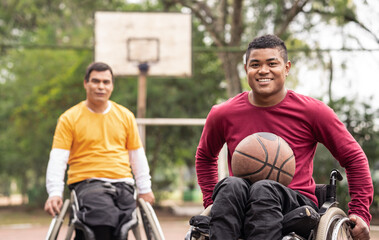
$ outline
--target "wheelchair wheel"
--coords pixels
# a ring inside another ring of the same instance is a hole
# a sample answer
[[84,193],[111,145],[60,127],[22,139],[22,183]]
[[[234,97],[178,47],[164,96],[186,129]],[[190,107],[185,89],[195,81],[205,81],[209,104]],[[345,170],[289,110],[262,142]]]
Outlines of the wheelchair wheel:
[[46,240],[56,240],[58,236],[59,232],[65,217],[70,205],[70,200],[68,199],[66,199],[64,203],[58,216],[55,216],[51,222],[46,238]]
[[353,239],[350,233],[349,220],[345,212],[340,209],[336,207],[331,207],[321,218],[317,230],[316,236],[316,240],[351,240]]
[[153,209],[149,203],[140,198],[139,200],[138,198],[139,207],[142,219],[144,229],[148,240],[164,240],[164,236],[157,217]]

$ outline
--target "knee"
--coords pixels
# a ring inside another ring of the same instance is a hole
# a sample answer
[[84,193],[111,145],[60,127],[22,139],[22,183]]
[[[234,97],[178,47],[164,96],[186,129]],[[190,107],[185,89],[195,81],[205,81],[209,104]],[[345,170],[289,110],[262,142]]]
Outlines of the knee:
[[250,186],[250,182],[245,179],[238,177],[237,177],[231,176],[233,177],[229,177],[225,180],[224,187],[231,191],[237,191],[237,192],[249,190],[248,189]]
[[231,193],[238,193],[240,194],[244,192],[248,192],[249,187],[250,185],[248,181],[244,179],[237,177],[235,177],[231,176],[233,177],[228,177],[220,181],[215,187],[212,198],[214,199],[217,195],[225,193],[228,193],[228,195],[234,195]]
[[268,194],[272,195],[271,194],[276,191],[277,185],[281,183],[271,180],[267,180],[267,179],[265,180],[261,180],[253,184],[250,189],[251,196],[255,196],[260,197],[264,196]]

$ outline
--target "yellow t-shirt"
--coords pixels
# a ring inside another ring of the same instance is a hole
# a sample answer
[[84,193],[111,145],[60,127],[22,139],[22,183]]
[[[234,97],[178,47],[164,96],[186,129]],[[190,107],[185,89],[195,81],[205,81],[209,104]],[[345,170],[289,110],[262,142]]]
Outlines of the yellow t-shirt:
[[83,101],[68,110],[60,116],[55,133],[52,148],[56,148],[69,150],[70,154],[68,162],[69,166],[67,184],[71,184],[91,178],[110,178],[115,179],[132,177],[131,169],[129,159],[128,150],[134,150],[143,147],[139,136],[136,122],[133,113],[124,107],[111,101],[111,108],[109,112],[105,113],[94,113],[88,109]]

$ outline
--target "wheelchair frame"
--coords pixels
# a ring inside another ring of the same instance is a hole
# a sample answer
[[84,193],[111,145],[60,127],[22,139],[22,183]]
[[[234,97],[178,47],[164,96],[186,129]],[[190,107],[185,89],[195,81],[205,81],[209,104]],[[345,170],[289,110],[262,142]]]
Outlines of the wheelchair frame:
[[[120,230],[122,239],[128,239],[128,233],[131,229],[136,240],[142,240],[141,234],[139,226],[142,224],[147,240],[165,240],[162,230],[157,217],[150,203],[146,202],[141,198],[137,199],[138,206],[132,214],[132,219],[123,225]],[[83,231],[86,240],[95,240],[94,232],[77,218],[76,213],[79,209],[79,206],[75,191],[71,190],[71,199],[66,199],[63,204],[60,213],[52,219],[46,238],[46,240],[56,240],[67,215],[70,215],[68,227],[65,238],[65,240],[71,240],[74,230],[79,229]],[[68,214],[69,210],[72,214]]]
[[[330,176],[330,182],[328,185],[322,184],[316,184],[316,191],[318,190],[320,194],[317,195],[320,207],[318,214],[320,215],[320,219],[316,227],[312,229],[307,239],[296,234],[296,231],[292,232],[283,239],[306,240],[351,240],[353,239],[350,233],[350,228],[355,227],[350,221],[345,212],[338,207],[338,203],[336,197],[336,183],[343,180],[341,173],[336,169],[332,169]],[[209,240],[209,234],[205,233],[195,226],[191,226],[184,240]],[[209,216],[212,204],[206,208],[200,215]]]

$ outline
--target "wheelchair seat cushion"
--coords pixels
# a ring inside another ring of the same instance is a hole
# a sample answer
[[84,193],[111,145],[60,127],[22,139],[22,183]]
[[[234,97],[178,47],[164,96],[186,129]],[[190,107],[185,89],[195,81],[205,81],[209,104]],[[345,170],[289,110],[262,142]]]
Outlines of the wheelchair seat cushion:
[[302,206],[293,210],[285,215],[282,223],[283,225],[282,231],[283,235],[286,235],[292,232],[296,232],[299,235],[305,238],[309,238],[308,237],[311,232],[317,225],[319,221],[320,217],[320,216],[312,207],[308,206]]

